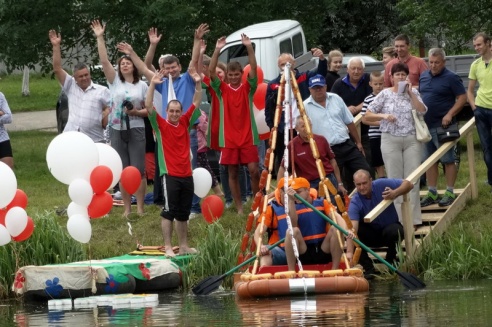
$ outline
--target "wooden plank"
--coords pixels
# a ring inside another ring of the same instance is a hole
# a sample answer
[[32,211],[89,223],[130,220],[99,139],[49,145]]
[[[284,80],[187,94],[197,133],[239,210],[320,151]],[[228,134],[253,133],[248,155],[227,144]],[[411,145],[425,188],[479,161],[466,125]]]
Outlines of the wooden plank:
[[[457,195],[459,195],[463,193],[464,191],[464,189],[454,189],[454,193]],[[420,190],[420,196],[423,197],[428,194],[428,190]],[[446,190],[444,189],[440,190],[437,190],[437,193],[440,195],[444,195],[444,194]]]
[[440,220],[442,217],[444,213],[442,212],[422,212],[422,222],[425,223],[434,223]]
[[421,207],[421,212],[435,211],[444,212],[446,211],[448,207],[440,207],[437,203],[425,207]]

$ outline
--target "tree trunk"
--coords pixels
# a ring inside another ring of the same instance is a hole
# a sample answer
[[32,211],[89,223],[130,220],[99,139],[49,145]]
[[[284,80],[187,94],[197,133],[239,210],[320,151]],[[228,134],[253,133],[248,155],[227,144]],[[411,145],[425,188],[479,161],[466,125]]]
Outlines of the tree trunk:
[[22,89],[22,96],[28,96],[30,95],[29,86],[29,69],[26,65],[24,68],[23,74]]

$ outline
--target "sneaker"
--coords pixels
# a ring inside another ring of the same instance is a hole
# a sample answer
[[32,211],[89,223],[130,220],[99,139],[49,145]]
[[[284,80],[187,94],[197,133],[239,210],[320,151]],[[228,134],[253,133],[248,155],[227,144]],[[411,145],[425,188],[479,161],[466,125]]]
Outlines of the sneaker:
[[453,193],[447,190],[442,198],[439,202],[438,205],[441,207],[448,206],[452,204],[456,198],[456,194]]
[[113,194],[113,199],[116,200],[122,200],[122,196],[120,191],[117,191],[117,192]]
[[226,208],[227,209],[231,207],[232,206],[232,202],[226,202],[225,206]]
[[425,197],[420,201],[420,206],[423,207],[429,206],[431,205],[439,202],[438,194],[436,193],[435,195],[434,193],[429,191]]
[[189,220],[193,219],[198,217],[199,213],[197,213],[191,212],[189,216]]

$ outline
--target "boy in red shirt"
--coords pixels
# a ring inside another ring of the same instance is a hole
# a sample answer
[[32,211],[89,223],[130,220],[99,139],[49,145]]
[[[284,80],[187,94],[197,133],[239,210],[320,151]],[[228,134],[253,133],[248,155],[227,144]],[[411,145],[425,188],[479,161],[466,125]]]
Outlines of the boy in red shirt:
[[145,104],[148,111],[151,124],[155,132],[158,145],[158,156],[160,175],[164,175],[163,185],[166,204],[161,213],[162,219],[161,223],[166,255],[175,256],[172,247],[173,220],[176,220],[176,228],[179,244],[179,254],[197,253],[195,249],[188,246],[187,237],[188,223],[194,190],[190,153],[190,139],[189,132],[190,126],[200,115],[199,106],[201,102],[202,89],[200,76],[196,73],[195,69],[190,66],[189,72],[195,82],[195,91],[192,104],[184,115],[181,103],[177,100],[170,100],[166,110],[168,118],[164,118],[156,113],[153,104],[155,85],[163,82],[164,70],[156,73],[152,79],[146,97]]
[[253,98],[257,85],[257,65],[254,50],[250,39],[242,33],[242,43],[247,50],[250,69],[246,84],[241,83],[243,71],[241,65],[237,62],[230,62],[227,67],[227,78],[229,85],[216,76],[216,68],[220,51],[226,45],[226,38],[222,37],[218,39],[209,67],[212,88],[214,89],[219,100],[220,110],[219,144],[221,151],[220,164],[227,165],[229,177],[229,185],[239,215],[243,213],[241,197],[238,176],[239,165],[246,164],[250,174],[253,194],[258,192],[259,175],[258,164],[259,159],[257,146],[259,142],[259,138],[253,110]]

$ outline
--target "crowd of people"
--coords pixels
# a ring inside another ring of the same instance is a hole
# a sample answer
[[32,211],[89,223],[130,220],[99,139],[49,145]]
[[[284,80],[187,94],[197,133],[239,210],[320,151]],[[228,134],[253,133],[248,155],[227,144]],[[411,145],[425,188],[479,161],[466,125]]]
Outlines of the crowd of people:
[[[438,168],[436,163],[427,172],[428,194],[420,200],[420,186],[410,184],[404,179],[441,146],[436,129],[457,125],[456,116],[468,100],[474,112],[488,174],[488,183],[492,186],[492,85],[490,79],[491,39],[484,33],[478,33],[472,42],[480,57],[470,67],[468,92],[457,74],[445,68],[446,56],[442,48],[431,48],[428,53],[429,63],[411,54],[409,37],[399,34],[394,40],[394,46],[382,49],[384,71],[366,73],[364,61],[357,56],[348,60],[346,76],[339,76],[343,55],[339,50],[332,50],[325,56],[321,49],[311,48],[312,55],[320,58],[316,70],[301,73],[294,69],[295,59],[290,53],[282,53],[278,58],[279,76],[268,83],[265,101],[265,121],[273,129],[281,74],[285,65],[289,63],[294,73],[311,129],[299,115],[299,103],[292,101],[293,120],[287,131],[291,137],[287,148],[295,153],[291,165],[297,176],[287,181],[295,231],[287,243],[296,242],[306,262],[314,261],[312,253],[324,253],[338,265],[341,249],[323,220],[315,229],[306,227],[312,219],[307,217],[304,205],[296,202],[293,195],[298,194],[307,201],[323,207],[323,201],[313,196],[309,189],[318,187],[320,180],[310,138],[316,141],[321,162],[329,180],[342,195],[357,189],[348,213],[355,229],[363,243],[388,246],[388,261],[395,260],[395,244],[404,237],[401,222],[401,194],[410,193],[411,212],[415,229],[422,223],[420,208],[437,203],[440,207],[452,204],[455,198],[454,187],[457,172],[453,149],[440,159],[445,167],[446,190],[441,199],[437,193]],[[104,38],[105,26],[96,20],[90,25],[96,39],[99,57],[109,88],[93,83],[87,65],[80,63],[74,66],[72,76],[62,68],[61,35],[54,30],[48,31],[53,50],[53,71],[68,99],[70,111],[65,131],[78,131],[87,135],[95,142],[108,142],[120,155],[123,165],[137,167],[143,179],[135,195],[138,215],[144,214],[144,198],[147,182],[146,140],[149,136],[145,121],[149,120],[155,136],[155,160],[154,195],[155,203],[162,203],[162,231],[167,255],[173,255],[171,239],[175,219],[181,254],[196,252],[187,244],[187,221],[200,212],[199,199],[193,192],[192,170],[200,165],[212,171],[214,193],[232,201],[238,214],[244,214],[243,206],[248,186],[252,194],[257,194],[260,176],[259,138],[253,110],[252,100],[258,84],[257,66],[253,44],[247,35],[240,36],[251,68],[243,80],[243,67],[237,62],[223,63],[219,61],[220,50],[227,44],[224,36],[218,39],[209,58],[203,38],[210,31],[207,24],[200,25],[194,32],[191,62],[183,75],[180,60],[174,55],[164,55],[159,58],[159,68],[151,65],[161,36],[154,27],[148,33],[150,45],[143,61],[129,44],[122,41],[117,46],[122,55],[114,65],[109,60]],[[271,244],[278,240],[280,234],[287,235],[284,222],[283,188],[278,187],[276,199],[271,203],[267,224],[257,231],[256,238],[268,230]],[[13,168],[12,148],[4,125],[11,122],[11,112],[4,96],[0,92],[0,160]],[[283,111],[276,139],[274,173],[280,179],[285,173],[282,160],[285,147]],[[262,247],[262,264],[283,263],[293,265],[292,250],[276,249],[270,253]],[[417,140],[412,110],[424,117],[433,139],[425,144]],[[390,198],[395,203],[369,225],[363,222],[364,216],[381,201]],[[221,181],[223,192],[207,161],[206,153],[208,149],[220,151]],[[203,86],[208,96],[212,107],[207,115],[199,110]],[[121,186],[125,217],[131,213],[131,195]],[[354,117],[361,112],[363,117],[360,135],[354,123]],[[366,271],[374,271],[365,253],[361,260]],[[352,258],[354,248],[349,241],[347,257]],[[341,227],[348,227],[337,213]],[[316,240],[302,233],[316,233]],[[477,81],[480,86],[476,95],[474,91]],[[150,85],[140,79],[145,76]]]

